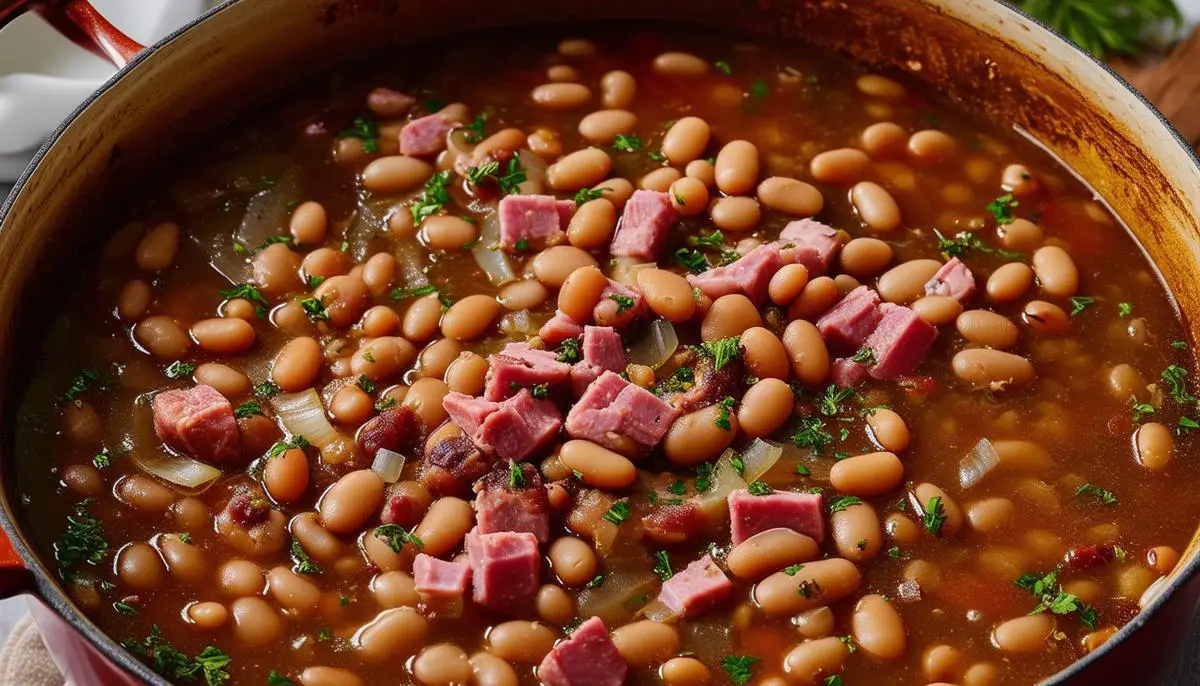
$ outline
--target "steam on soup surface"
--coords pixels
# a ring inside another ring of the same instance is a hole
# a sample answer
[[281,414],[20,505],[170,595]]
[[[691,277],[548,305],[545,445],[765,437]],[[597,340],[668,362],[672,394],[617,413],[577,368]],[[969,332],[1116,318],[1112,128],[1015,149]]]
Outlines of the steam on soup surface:
[[487,41],[391,55],[312,83],[177,161],[80,264],[34,366],[18,429],[25,522],[75,600],[104,629],[175,682],[263,684],[705,684],[1021,684],[1039,680],[1094,649],[1137,613],[1145,593],[1175,566],[1200,511],[1191,434],[1198,424],[1189,348],[1168,296],[1131,238],[1073,176],[1023,140],[965,117],[908,83],[799,47],[667,31],[538,42]]

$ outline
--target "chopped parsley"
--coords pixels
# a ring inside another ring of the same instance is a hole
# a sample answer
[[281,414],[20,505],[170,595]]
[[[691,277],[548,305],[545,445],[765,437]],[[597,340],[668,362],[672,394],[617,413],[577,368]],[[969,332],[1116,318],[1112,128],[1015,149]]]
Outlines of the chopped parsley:
[[731,336],[719,340],[702,343],[699,348],[700,352],[714,359],[714,371],[719,371],[728,363],[739,358],[740,354],[740,336]]
[[857,351],[851,358],[851,361],[868,366],[874,366],[877,362],[875,353],[873,349],[865,346]]
[[184,681],[194,681],[201,678],[207,686],[219,686],[229,681],[230,676],[227,669],[231,662],[231,658],[215,646],[206,646],[194,659],[189,657],[166,641],[157,625],[152,625],[150,633],[144,640],[127,639],[121,643],[126,650],[142,658],[149,660],[156,671],[171,680]]
[[1134,423],[1141,423],[1146,417],[1155,413],[1155,408],[1149,403],[1136,402],[1136,398],[1131,398],[1130,402],[1131,418]]
[[97,386],[103,389],[109,385],[110,379],[95,369],[83,369],[74,376],[67,390],[63,395],[67,400],[71,401],[75,400],[78,396],[93,386]]
[[349,128],[343,130],[339,133],[339,137],[346,138],[359,138],[362,142],[363,150],[369,153],[374,153],[378,151],[379,126],[373,119],[363,117],[359,117],[354,120]]
[[186,544],[191,544],[193,540],[192,535],[187,532],[181,532],[175,536],[182,542]]
[[1133,311],[1133,307],[1131,303],[1126,302],[1122,302],[1117,304],[1118,313],[1119,317],[1124,318],[1129,317]]
[[994,218],[997,224],[1002,225],[1006,225],[1012,223],[1014,219],[1013,210],[1020,204],[1011,193],[1010,193],[998,197],[986,206],[986,211],[990,213]]
[[574,201],[577,206],[584,204],[592,200],[601,198],[605,192],[612,192],[612,188],[602,187],[597,189],[583,188],[577,191],[574,197]]
[[319,298],[309,296],[299,300],[299,304],[307,316],[310,321],[329,321],[329,316],[324,305]]
[[654,555],[655,563],[652,570],[661,580],[666,581],[674,576],[674,572],[667,551],[663,550],[658,550]]
[[514,490],[524,488],[527,484],[522,466],[513,460],[509,460],[509,489]]
[[603,574],[598,574],[595,576],[585,584],[585,588],[590,589],[595,589],[599,588],[604,585],[605,578]]
[[695,375],[694,370],[690,367],[683,366],[676,369],[671,376],[661,382],[655,390],[656,394],[661,395],[678,392],[687,391],[693,387],[695,380]]
[[934,229],[938,249],[946,258],[959,257],[964,257],[971,251],[989,255],[996,255],[1011,260],[1023,260],[1025,255],[1019,252],[993,248],[989,246],[979,237],[972,232],[964,231],[955,234],[954,239],[946,238],[939,230]]
[[377,537],[381,537],[393,551],[400,553],[406,544],[411,544],[419,551],[424,548],[424,543],[420,538],[395,524],[383,524],[375,528],[374,533]]
[[842,404],[848,400],[856,396],[857,392],[851,388],[840,387],[836,385],[830,384],[825,390],[816,400],[818,409],[822,415],[829,417],[835,416],[842,411]]
[[317,574],[322,573],[322,569],[308,554],[297,540],[293,540],[290,547],[290,554],[293,564],[293,571],[300,574]]
[[800,420],[799,427],[792,435],[790,439],[796,447],[809,448],[819,454],[834,441],[834,436],[825,430],[825,423],[818,417],[807,417]]
[[730,460],[731,465],[740,477],[744,477],[745,473],[745,464],[743,456],[739,453],[736,452],[731,455]]
[[1118,504],[1118,498],[1112,491],[1094,485],[1089,483],[1085,483],[1077,488],[1075,492],[1076,496],[1091,496],[1098,502],[1108,505],[1113,505]]
[[619,315],[633,308],[636,302],[633,297],[614,293],[607,297],[617,303],[617,314]]
[[617,525],[621,524],[629,519],[630,513],[629,503],[623,499],[619,501],[614,502],[603,516],[605,520]]
[[657,151],[647,151],[647,157],[653,161],[657,162],[661,162],[666,160],[666,156],[662,153]]
[[617,134],[613,144],[613,149],[624,152],[634,152],[642,148],[642,141],[638,136],[634,135]]
[[748,485],[747,490],[751,495],[760,496],[770,495],[773,491],[772,487],[764,481],[754,481]]
[[811,471],[808,467],[801,463],[797,463],[794,470],[794,473],[801,476],[811,476]]
[[685,248],[681,248],[676,251],[675,256],[680,265],[694,273],[701,273],[709,269],[710,265],[706,257],[699,250]]
[[[714,421],[714,425],[725,431],[730,431],[732,427],[731,420],[731,412],[737,402],[732,396],[727,396],[718,403],[718,414]],[[739,461],[741,456],[738,456]]]
[[[246,283],[238,285],[233,288],[219,291],[219,295],[225,300],[240,299],[244,299],[252,302],[255,306],[255,314],[260,318],[264,318],[270,306],[269,303],[257,288],[251,284]],[[317,286],[311,285],[311,279],[315,277],[310,277],[310,288],[314,288]]]
[[176,361],[165,367],[164,374],[171,379],[183,379],[191,377],[198,365],[190,362]]
[[536,399],[546,399],[549,395],[549,389],[547,384],[537,384],[530,388],[531,395]]
[[247,400],[237,406],[234,411],[235,418],[244,418],[256,415],[264,415],[263,409],[257,401],[251,400]]
[[735,686],[743,686],[753,679],[753,675],[752,668],[756,663],[761,662],[759,658],[751,656],[737,656],[731,655],[723,658],[721,665],[723,670],[728,674],[730,679]]
[[715,70],[723,74],[728,75],[732,74],[732,68],[728,61],[722,60],[717,60],[713,65]]
[[944,510],[944,505],[940,496],[933,496],[929,501],[924,510],[922,518],[922,523],[925,529],[931,534],[935,536],[939,536],[947,520]]
[[713,463],[706,462],[696,466],[696,473],[695,488],[698,493],[705,492],[711,488],[713,474],[715,470]]
[[899,559],[901,556],[901,550],[899,547],[893,546],[886,551],[887,556],[892,559]]
[[285,675],[273,670],[269,673],[267,682],[269,686],[288,686],[296,683],[295,681]]
[[1034,595],[1039,601],[1038,605],[1027,614],[1036,615],[1048,611],[1056,615],[1068,615],[1077,612],[1081,621],[1090,629],[1095,629],[1098,619],[1095,609],[1082,602],[1078,597],[1064,591],[1058,581],[1058,571],[1054,570],[1044,575],[1032,574],[1024,574],[1014,582],[1014,585]]
[[410,205],[409,209],[415,224],[419,225],[425,219],[441,212],[450,199],[447,188],[452,176],[452,170],[445,170],[435,174],[427,181],[421,194],[414,199]]
[[698,247],[707,247],[719,250],[724,250],[724,239],[723,232],[718,229],[706,235],[696,236],[689,236],[687,240],[689,246]]
[[268,381],[254,387],[253,393],[256,397],[265,398],[270,398],[282,392],[282,389],[275,383]]
[[830,514],[832,514],[843,511],[853,506],[858,505],[864,502],[858,497],[850,495],[842,495],[833,497],[829,501]]
[[1188,388],[1187,379],[1188,373],[1186,369],[1179,365],[1172,364],[1165,368],[1161,375],[1164,382],[1168,385],[1169,393],[1176,402],[1182,405],[1188,405],[1196,402],[1196,398],[1189,392]]
[[295,435],[290,440],[277,442],[271,446],[267,453],[267,458],[272,458],[282,454],[288,450],[293,448],[302,449],[309,447],[310,443],[301,435]]
[[1176,433],[1181,435],[1190,431],[1200,429],[1200,422],[1188,416],[1182,416],[1178,418]]
[[766,97],[769,93],[769,85],[763,80],[758,80],[750,85],[748,92],[749,97],[756,99],[761,99]]
[[793,564],[784,568],[783,571],[786,575],[791,576],[795,576],[798,572],[802,570],[804,566],[803,564]]
[[376,384],[370,379],[363,374],[360,374],[356,384],[360,389],[369,394],[376,392]]
[[138,608],[124,601],[117,601],[112,604],[113,609],[119,614],[129,616],[138,615]]
[[1087,296],[1073,296],[1068,299],[1071,305],[1070,316],[1075,317],[1081,314],[1097,300],[1093,297]]
[[857,650],[857,646],[854,642],[852,637],[848,635],[844,636],[840,636],[839,639],[846,647],[848,652],[853,655]]
[[394,396],[388,395],[377,400],[374,404],[374,409],[381,412],[387,410],[397,407],[400,403],[399,399]]
[[262,250],[272,245],[277,244],[291,245],[293,241],[292,237],[287,235],[273,235],[275,236],[270,236],[255,250]]
[[327,627],[320,627],[315,637],[316,641],[323,642],[331,640],[332,636],[331,630]]
[[102,522],[91,514],[88,508],[92,503],[92,499],[88,498],[81,501],[76,505],[72,514],[67,516],[67,525],[65,531],[54,543],[54,556],[61,568],[65,570],[81,562],[94,566],[101,564],[109,553],[109,543],[105,535]]
[[665,490],[675,495],[681,496],[685,495],[687,491],[687,487],[682,479],[678,479],[667,486]]
[[1171,341],[1170,345],[1173,349],[1184,350],[1188,349],[1188,345],[1186,341],[1181,340]]
[[465,138],[468,143],[479,143],[485,138],[485,129],[489,116],[488,112],[484,111],[479,114],[472,122],[464,127],[467,131]]
[[557,361],[572,364],[579,362],[582,358],[581,346],[579,338],[570,338],[563,341],[558,350],[557,357]]
[[844,686],[844,681],[842,676],[837,674],[832,674],[825,678],[823,682],[823,686]]
[[522,166],[518,157],[514,156],[508,162],[506,170],[504,174],[496,174],[495,177],[502,191],[506,194],[514,194],[518,192],[519,186],[527,180],[527,176],[526,172]]

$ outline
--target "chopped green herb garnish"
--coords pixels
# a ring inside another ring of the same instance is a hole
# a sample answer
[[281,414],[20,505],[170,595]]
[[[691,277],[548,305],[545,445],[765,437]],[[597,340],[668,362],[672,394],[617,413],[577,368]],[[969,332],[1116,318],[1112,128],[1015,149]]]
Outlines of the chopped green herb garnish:
[[795,576],[798,572],[802,570],[804,566],[803,564],[793,564],[784,568],[783,571],[786,575],[791,576]]
[[95,369],[83,369],[74,376],[67,390],[63,395],[66,400],[74,400],[81,394],[93,386],[97,386],[103,389],[109,385],[110,380]]
[[850,495],[841,495],[831,498],[829,501],[830,514],[843,511],[853,506],[858,505],[864,502],[858,497]]
[[[261,293],[254,285],[246,283],[238,285],[230,289],[222,290],[219,293],[222,298],[226,300],[239,299],[244,299],[252,302],[255,306],[255,313],[260,318],[264,318],[269,310],[270,304]],[[310,289],[317,287],[310,285]]]
[[1118,313],[1119,317],[1125,318],[1131,315],[1133,311],[1133,307],[1131,303],[1126,302],[1122,302],[1117,305]]
[[836,385],[830,384],[825,390],[816,400],[818,409],[822,415],[829,417],[835,416],[842,411],[842,404],[857,395],[856,391],[851,388],[840,387]]
[[922,523],[925,529],[931,534],[935,536],[939,536],[947,520],[944,510],[944,505],[940,496],[933,496],[925,507],[922,519]]
[[[718,414],[714,421],[714,425],[726,431],[730,431],[732,427],[731,422],[731,413],[737,401],[731,396],[727,396],[718,403]],[[744,463],[742,469],[739,473],[744,473]],[[739,454],[736,459],[741,459]]]
[[657,162],[661,162],[666,160],[666,156],[662,153],[657,151],[647,151],[647,157],[653,161]]
[[987,245],[983,240],[973,233],[965,231],[957,233],[953,239],[946,238],[939,230],[934,229],[939,251],[947,257],[965,257],[969,251],[975,251],[983,254],[996,255],[1011,260],[1023,260],[1025,255],[1019,252],[993,248]]
[[713,63],[714,69],[723,74],[728,75],[732,74],[732,68],[728,61],[723,60],[719,60]]
[[723,232],[718,229],[706,235],[694,236],[689,236],[687,240],[689,246],[696,247],[706,247],[718,250],[725,249]]
[[675,495],[682,496],[686,494],[687,490],[685,483],[682,479],[678,479],[666,487],[667,491]]
[[186,544],[191,544],[193,540],[192,535],[187,532],[179,532],[176,536],[180,541]]
[[547,384],[537,384],[530,388],[531,395],[536,399],[546,399],[549,395],[549,388]]
[[620,500],[613,503],[603,516],[606,521],[619,525],[628,520],[630,513],[630,507],[628,502],[624,500]]
[[754,99],[761,99],[766,97],[769,93],[769,86],[766,81],[760,80],[751,84],[748,91],[749,96]]
[[179,361],[175,361],[166,367],[164,371],[165,375],[171,379],[181,379],[190,378],[195,371],[198,365],[194,363]]
[[1175,364],[1171,364],[1162,371],[1161,377],[1168,387],[1169,393],[1176,402],[1182,405],[1189,405],[1196,402],[1196,398],[1189,392],[1187,380],[1188,372],[1184,367]]
[[616,314],[621,314],[631,309],[635,306],[636,302],[633,297],[614,293],[607,297],[617,303],[617,310]]
[[75,507],[73,513],[67,516],[67,525],[65,531],[54,543],[54,556],[60,567],[65,570],[81,562],[94,566],[101,564],[109,553],[109,543],[105,535],[102,522],[91,514],[88,508],[92,503],[93,499],[87,498],[78,503]]
[[129,616],[138,615],[138,609],[134,606],[123,601],[118,601],[113,603],[112,608],[119,614]]
[[297,540],[293,540],[290,549],[290,553],[293,564],[293,571],[300,574],[319,574],[324,570],[315,562],[312,559]]
[[626,152],[634,152],[642,148],[642,141],[638,136],[634,135],[617,134],[613,144],[613,148],[619,151]]
[[143,641],[128,639],[120,644],[128,651],[144,659],[148,659],[155,670],[167,678],[176,681],[194,681],[201,678],[207,686],[220,686],[231,679],[227,669],[232,661],[230,657],[214,646],[206,646],[193,660],[166,641],[157,625],[152,625],[150,633]]
[[488,112],[484,111],[479,114],[472,122],[464,127],[467,131],[465,138],[468,143],[480,143],[485,137],[486,124],[489,118]]
[[661,580],[666,581],[673,577],[674,574],[667,551],[661,550],[654,554],[655,563],[652,570]]
[[509,459],[509,489],[514,490],[523,488],[527,485],[526,480],[522,466],[515,461]]
[[714,371],[719,371],[728,363],[739,358],[740,354],[740,336],[731,336],[715,341],[705,342],[699,348],[700,352],[712,358],[714,362]]
[[1104,489],[1089,483],[1085,483],[1077,488],[1075,492],[1077,496],[1085,496],[1090,495],[1098,502],[1108,505],[1113,505],[1118,504],[1118,498],[1111,490]]
[[857,351],[850,359],[853,362],[869,366],[874,366],[876,363],[876,356],[874,350],[871,348],[864,346]]
[[331,630],[327,627],[320,627],[315,637],[317,642],[323,642],[331,640],[332,636]]
[[806,417],[800,420],[798,429],[791,435],[791,440],[797,447],[808,448],[819,454],[834,441],[834,436],[825,430],[825,423],[818,417]]
[[428,217],[439,213],[450,200],[447,188],[452,177],[452,170],[445,170],[435,174],[427,181],[421,194],[412,201],[409,208],[415,224],[419,225]]
[[111,456],[107,448],[103,448],[102,450],[93,456],[92,463],[98,469],[104,469],[111,465]]
[[238,405],[234,412],[235,418],[244,418],[256,415],[264,415],[263,409],[257,401],[251,400],[247,400]]
[[499,162],[493,160],[482,165],[471,167],[467,169],[466,177],[469,183],[473,185],[477,185],[488,177],[494,177],[499,171],[500,167]]
[[577,191],[574,197],[574,201],[577,206],[584,204],[588,202],[602,197],[605,192],[612,192],[612,189],[607,187],[601,187],[596,189],[583,188]]
[[999,197],[987,205],[986,209],[994,218],[997,224],[1002,225],[1010,224],[1014,219],[1013,210],[1020,204],[1010,192]]
[[307,316],[312,321],[329,321],[329,316],[324,305],[319,298],[308,296],[299,300],[299,304]]
[[899,559],[901,556],[901,548],[894,546],[887,550],[887,556],[892,559]]
[[374,120],[364,117],[359,117],[354,120],[349,128],[343,130],[339,133],[339,137],[345,138],[349,137],[358,138],[362,141],[363,150],[369,153],[374,153],[378,151],[378,142],[379,130],[378,125]]
[[747,490],[751,495],[760,496],[770,495],[773,491],[772,487],[764,481],[754,481],[748,485]]
[[423,550],[424,544],[420,538],[404,529],[400,526],[395,524],[383,524],[375,528],[374,535],[382,538],[393,551],[400,553],[406,544],[410,544],[414,546],[417,551]]
[[395,397],[390,395],[381,398],[375,402],[374,407],[377,411],[383,411],[392,409],[400,405],[400,401]]
[[709,269],[710,265],[706,257],[699,250],[684,248],[679,248],[675,254],[676,260],[685,268],[694,273],[701,273]]
[[276,671],[273,670],[269,673],[267,682],[269,686],[289,686],[295,684],[296,682],[290,678]]
[[274,458],[292,448],[301,449],[307,448],[310,444],[302,435],[295,435],[290,440],[277,442],[271,446],[267,453],[267,458]]
[[1131,412],[1131,418],[1134,423],[1141,423],[1146,417],[1155,413],[1155,408],[1150,403],[1145,403],[1137,402],[1135,398],[1131,398],[1130,406]]
[[797,463],[794,471],[797,475],[804,476],[811,476],[811,471],[808,467],[801,463]]
[[578,362],[582,359],[582,355],[579,338],[570,338],[563,341],[559,348],[557,355],[557,360],[569,364],[573,364]]
[[1186,341],[1181,340],[1177,340],[1170,343],[1170,346],[1175,349],[1182,350],[1188,349],[1188,345]]
[[1097,300],[1093,297],[1087,296],[1073,296],[1068,299],[1071,305],[1070,316],[1075,317],[1081,314]]
[[595,576],[585,584],[585,588],[591,589],[595,589],[599,588],[604,585],[605,578],[603,574],[599,574]]
[[818,582],[806,579],[806,580],[801,581],[797,589],[797,594],[806,599],[811,599],[817,597],[821,594],[822,590]]
[[723,670],[727,673],[734,686],[743,686],[749,682],[753,677],[752,667],[761,660],[752,656],[737,656],[731,655],[723,658],[721,665]]
[[1182,416],[1178,418],[1176,433],[1183,434],[1193,430],[1200,429],[1200,422],[1188,416]]
[[268,381],[254,387],[253,392],[256,397],[265,398],[270,398],[282,392],[282,389],[275,383]]
[[1029,592],[1039,600],[1038,605],[1027,614],[1032,615],[1040,614],[1047,611],[1057,615],[1068,615],[1077,612],[1081,621],[1091,629],[1095,629],[1098,618],[1095,609],[1082,602],[1078,597],[1064,591],[1058,581],[1058,573],[1056,569],[1044,575],[1024,574],[1013,583],[1018,587]]
[[696,466],[696,473],[695,488],[698,493],[704,492],[711,488],[712,482],[712,477],[715,470],[713,463],[706,462]]

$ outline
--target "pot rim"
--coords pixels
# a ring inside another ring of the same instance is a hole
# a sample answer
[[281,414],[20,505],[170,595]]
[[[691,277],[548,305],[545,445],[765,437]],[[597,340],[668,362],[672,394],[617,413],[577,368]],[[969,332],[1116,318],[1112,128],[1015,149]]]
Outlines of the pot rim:
[[[47,604],[107,658],[126,671],[150,684],[171,686],[169,682],[144,662],[122,647],[118,641],[95,625],[87,615],[77,609],[64,590],[23,537],[7,490],[0,487],[0,524],[24,562],[34,581],[28,592]],[[69,114],[39,148],[0,206],[0,227],[23,189],[44,158],[78,117],[130,72],[191,30],[243,0],[223,0],[142,51],[112,75]],[[1099,647],[1040,682],[1045,686],[1055,686],[1075,677],[1108,654],[1149,621],[1151,617],[1200,571],[1200,553],[1197,553],[1147,607],[1143,608],[1111,638]],[[1006,2],[997,2],[1013,19],[1034,25],[1102,70],[1112,84],[1128,92],[1143,109],[1132,116],[1150,114],[1170,138],[1183,149],[1193,165],[1200,169],[1200,151],[1192,147],[1178,130],[1150,100],[1104,62],[1080,48],[1047,24]]]

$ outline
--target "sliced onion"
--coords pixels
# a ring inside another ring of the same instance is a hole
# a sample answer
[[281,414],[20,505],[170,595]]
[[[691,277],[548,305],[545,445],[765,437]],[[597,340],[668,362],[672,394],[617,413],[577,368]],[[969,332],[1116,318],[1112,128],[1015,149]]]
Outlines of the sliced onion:
[[629,363],[644,365],[656,369],[663,365],[677,350],[679,343],[676,332],[671,322],[664,319],[656,319],[647,328],[646,334],[627,349],[627,359]]
[[130,449],[130,457],[138,467],[146,472],[185,489],[190,496],[204,491],[223,474],[219,469],[185,456],[178,456],[169,453],[164,449],[153,428],[153,418],[147,396],[140,396],[133,409]]
[[526,173],[526,180],[518,186],[519,193],[528,195],[541,194],[544,190],[548,165],[543,159],[528,149],[522,149],[517,152],[520,163]]
[[425,257],[419,245],[414,241],[405,239],[400,241],[395,245],[394,252],[402,278],[406,288],[411,290],[425,286],[429,284],[428,276],[425,271]]
[[697,505],[709,521],[718,521],[724,518],[728,511],[727,496],[734,491],[747,488],[747,482],[740,476],[733,466],[731,460],[734,451],[727,449],[715,465],[711,478],[711,487],[703,493],[694,497]]
[[301,436],[311,444],[319,449],[326,463],[337,464],[346,460],[351,449],[346,438],[333,427],[328,420],[319,395],[313,388],[302,392],[279,395],[271,401],[281,421],[293,436]]
[[385,448],[378,448],[371,469],[386,483],[395,483],[399,480],[405,465],[406,459],[404,455]]
[[744,465],[743,479],[747,482],[757,481],[775,465],[783,454],[783,447],[760,438],[756,438],[742,454]]
[[611,566],[604,576],[603,584],[597,588],[582,590],[577,597],[579,617],[598,616],[609,626],[624,624],[642,608],[641,596],[648,595],[653,596],[657,591],[659,584],[659,578],[648,570],[618,566]]
[[510,336],[517,334],[527,337],[533,336],[537,334],[540,328],[533,323],[529,310],[519,310],[505,315],[501,318],[500,325],[501,331]]
[[999,459],[998,454],[991,442],[983,437],[960,462],[959,477],[962,488],[969,488],[980,482],[985,476],[999,465]]
[[271,237],[285,232],[290,212],[289,206],[300,199],[301,187],[301,175],[299,167],[292,166],[288,168],[273,185],[252,196],[248,203],[236,236],[241,244],[252,250],[261,246]]
[[472,253],[480,268],[487,274],[490,284],[495,287],[516,280],[516,275],[506,254],[499,248],[500,238],[500,221],[498,212],[494,209],[481,220],[481,230],[480,237],[472,248]]
[[1160,577],[1151,583],[1146,589],[1140,597],[1138,603],[1139,607],[1144,610],[1160,596],[1165,591],[1169,584],[1171,578],[1169,575]]
[[[383,202],[369,203],[360,203],[349,223],[344,236],[349,253],[356,262],[362,262],[367,258],[372,240],[386,229],[388,210],[397,204],[393,200]],[[402,207],[396,211],[408,211]]]
[[652,621],[664,623],[672,623],[678,618],[674,611],[670,609],[667,605],[660,600],[654,599],[642,608],[638,614],[643,617]]

